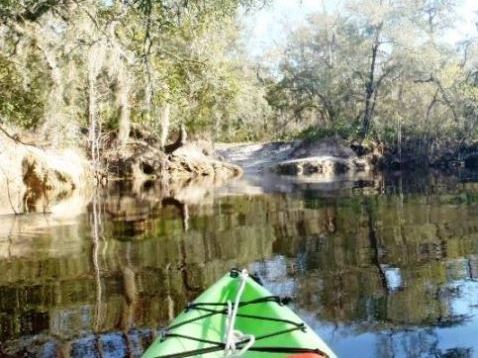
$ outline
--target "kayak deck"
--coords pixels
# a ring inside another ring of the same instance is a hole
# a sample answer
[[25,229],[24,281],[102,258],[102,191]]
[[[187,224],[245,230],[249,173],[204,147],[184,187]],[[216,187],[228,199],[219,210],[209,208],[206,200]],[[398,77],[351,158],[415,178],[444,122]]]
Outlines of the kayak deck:
[[[330,349],[293,311],[283,305],[279,297],[273,296],[262,286],[249,277],[245,282],[234,329],[255,337],[255,344],[242,356],[247,358],[280,357],[292,357],[299,353],[316,352],[315,357],[336,357]],[[192,304],[172,322],[164,335],[156,340],[144,354],[142,358],[165,357],[224,357],[224,338],[226,329],[227,309],[227,301],[234,302],[241,280],[231,271],[197,298]]]

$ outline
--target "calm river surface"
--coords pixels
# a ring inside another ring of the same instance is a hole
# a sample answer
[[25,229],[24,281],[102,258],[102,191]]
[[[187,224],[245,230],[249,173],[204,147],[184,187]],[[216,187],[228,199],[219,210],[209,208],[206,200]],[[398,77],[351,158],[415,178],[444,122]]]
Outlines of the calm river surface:
[[140,187],[114,186],[96,195],[78,218],[63,220],[41,214],[0,218],[0,356],[79,357],[110,357],[139,356],[157,333],[190,301],[232,267],[246,267],[260,275],[266,287],[275,293],[293,296],[293,307],[330,345],[342,357],[478,357],[478,184],[455,177],[397,175],[368,181],[313,184],[268,181],[247,186],[241,181],[224,188],[199,188],[194,185],[167,190],[152,182]]

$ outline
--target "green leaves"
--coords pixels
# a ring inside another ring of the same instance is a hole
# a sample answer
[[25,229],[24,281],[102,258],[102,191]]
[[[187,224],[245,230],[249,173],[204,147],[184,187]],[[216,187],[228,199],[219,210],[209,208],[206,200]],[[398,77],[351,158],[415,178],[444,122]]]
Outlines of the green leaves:
[[1,56],[0,57],[0,82],[3,86],[0,86],[0,118],[4,119],[11,123],[18,125],[25,128],[31,128],[38,124],[43,115],[45,97],[42,93],[44,89],[38,81],[34,81],[25,88],[22,83],[21,75],[16,71],[11,61]]
[[67,6],[68,0],[0,0],[0,19],[5,20],[7,19],[17,21],[35,21],[50,11],[63,6]]
[[476,39],[467,43],[464,49],[458,50],[451,46],[443,36],[445,29],[452,27],[456,15],[454,2],[429,0],[394,2],[382,2],[374,0],[351,0],[339,11],[312,15],[307,24],[298,28],[291,33],[272,85],[268,87],[267,99],[278,114],[276,126],[285,128],[284,133],[310,138],[317,138],[336,134],[352,138],[356,137],[357,122],[363,118],[368,104],[371,121],[368,127],[370,139],[383,141],[392,147],[400,145],[401,141],[414,140],[425,150],[434,146],[430,143],[437,142],[471,140],[477,133],[478,119],[476,107],[476,87],[472,74],[476,71],[477,51]]

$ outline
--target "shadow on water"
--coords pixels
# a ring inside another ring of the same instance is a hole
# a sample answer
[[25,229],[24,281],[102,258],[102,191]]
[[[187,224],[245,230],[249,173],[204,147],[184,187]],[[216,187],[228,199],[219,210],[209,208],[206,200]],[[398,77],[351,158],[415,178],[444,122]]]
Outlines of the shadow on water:
[[176,187],[163,183],[115,184],[95,195],[82,214],[74,220],[59,222],[44,215],[0,218],[0,356],[80,357],[89,356],[114,357],[139,356],[159,332],[190,301],[232,267],[245,266],[259,273],[266,286],[276,293],[294,297],[293,307],[341,356],[382,357],[418,356],[427,357],[470,357],[478,353],[478,187],[467,173],[449,176],[391,173],[387,175],[332,183],[302,183],[279,178],[239,181],[218,189],[214,183],[184,183]]

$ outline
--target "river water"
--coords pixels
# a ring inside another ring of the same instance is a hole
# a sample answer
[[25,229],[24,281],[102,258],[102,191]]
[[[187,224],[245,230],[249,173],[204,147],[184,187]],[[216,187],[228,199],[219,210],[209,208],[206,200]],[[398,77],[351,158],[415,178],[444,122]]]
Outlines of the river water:
[[325,183],[299,183],[288,181],[240,181],[221,188],[203,187],[191,184],[172,190],[150,182],[138,188],[115,184],[95,195],[82,214],[73,219],[61,220],[42,214],[0,218],[0,356],[77,357],[110,357],[139,356],[160,330],[193,299],[232,267],[245,267],[259,275],[272,292],[293,297],[292,307],[342,357],[478,357],[478,185],[462,176],[397,175],[366,180]]

